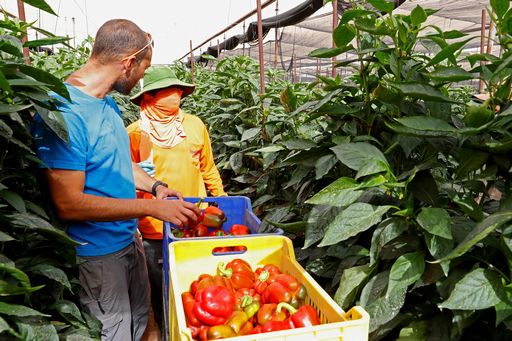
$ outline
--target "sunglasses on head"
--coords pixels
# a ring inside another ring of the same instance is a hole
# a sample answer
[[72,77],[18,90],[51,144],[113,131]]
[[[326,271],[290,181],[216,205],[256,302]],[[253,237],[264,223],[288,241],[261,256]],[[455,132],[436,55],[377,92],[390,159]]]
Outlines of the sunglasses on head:
[[154,48],[154,41],[149,33],[148,34],[149,41],[147,44],[137,51],[126,57],[125,57],[122,59],[123,61],[131,58],[136,56],[150,46],[153,48]]

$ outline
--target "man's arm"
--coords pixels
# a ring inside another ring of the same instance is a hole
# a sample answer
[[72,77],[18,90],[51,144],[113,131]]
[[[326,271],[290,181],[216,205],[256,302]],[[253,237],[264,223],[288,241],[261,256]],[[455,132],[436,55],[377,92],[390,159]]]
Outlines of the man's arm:
[[[102,197],[84,193],[85,173],[81,171],[76,171],[56,169],[45,170],[52,198],[62,220],[83,221],[87,220],[100,221],[112,221],[151,216],[164,221],[168,221],[178,226],[183,226],[196,221],[200,211],[194,204],[178,200],[156,200],[134,199],[121,199]],[[149,192],[153,182],[145,180],[142,185],[147,189],[150,182]],[[165,192],[162,185],[157,191]]]

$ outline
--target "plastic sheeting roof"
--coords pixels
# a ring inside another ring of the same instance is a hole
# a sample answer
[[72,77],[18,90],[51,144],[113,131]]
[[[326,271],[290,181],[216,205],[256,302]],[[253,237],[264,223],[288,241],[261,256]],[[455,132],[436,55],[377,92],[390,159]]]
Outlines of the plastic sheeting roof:
[[[330,59],[319,59],[307,57],[312,50],[323,47],[331,47],[332,43],[331,38],[333,16],[332,12],[319,15],[314,15],[297,24],[278,29],[277,67],[288,71],[290,76],[295,72],[298,81],[307,81],[315,79],[317,74],[330,75],[332,65]],[[443,31],[458,30],[468,34],[465,38],[476,37],[466,45],[466,49],[480,48],[480,37],[482,13],[482,9],[486,9],[489,4],[489,0],[407,0],[395,9],[395,13],[407,14],[418,5],[424,8],[439,10],[429,17],[427,23],[440,27]],[[276,59],[275,36],[275,31],[271,29],[264,44],[265,67],[274,67]],[[233,50],[222,50],[220,56],[247,55],[258,60],[258,46],[245,44],[244,46]],[[338,61],[354,58],[349,54],[338,56]],[[419,43],[418,50],[426,51]],[[292,62],[294,56],[296,62],[294,66]],[[490,20],[487,15],[487,28]],[[337,71],[343,74],[343,69]],[[424,33],[430,32],[426,29]],[[342,12],[338,11],[341,17]]]

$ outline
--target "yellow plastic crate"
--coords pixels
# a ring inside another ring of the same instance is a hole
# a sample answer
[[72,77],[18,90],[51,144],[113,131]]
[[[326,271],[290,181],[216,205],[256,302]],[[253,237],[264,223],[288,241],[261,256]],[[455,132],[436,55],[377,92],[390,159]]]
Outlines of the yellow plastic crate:
[[[279,266],[282,271],[295,277],[305,285],[308,294],[305,302],[315,307],[319,313],[322,324],[317,326],[229,338],[230,341],[284,340],[288,341],[321,340],[368,341],[369,315],[360,307],[354,307],[345,313],[302,267],[296,260],[291,240],[285,236],[267,236],[243,237],[235,239],[223,239],[178,241],[169,244],[169,269],[164,269],[169,271],[169,301],[167,306],[169,313],[169,339],[173,341],[182,340],[193,340],[190,331],[187,327],[181,297],[181,293],[188,290],[190,283],[202,273],[214,274],[219,261],[228,262],[235,258],[240,258],[249,262],[254,269],[259,266],[270,263]],[[247,247],[247,252],[240,254],[234,254],[212,255],[212,249],[216,247],[238,246],[242,245]]]

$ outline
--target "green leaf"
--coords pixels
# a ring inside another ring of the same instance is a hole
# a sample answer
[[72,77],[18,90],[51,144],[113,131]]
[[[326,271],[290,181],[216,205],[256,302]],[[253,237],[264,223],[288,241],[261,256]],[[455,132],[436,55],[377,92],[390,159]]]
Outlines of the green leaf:
[[14,278],[20,283],[23,288],[31,288],[30,280],[27,274],[14,266],[7,264],[3,262],[0,262],[0,270],[6,273],[7,273]]
[[51,306],[55,309],[65,318],[69,321],[78,321],[85,324],[85,322],[81,315],[80,311],[76,305],[72,302],[67,300],[58,300]]
[[13,36],[4,34],[0,36],[0,51],[10,54],[17,57],[23,57],[23,55],[22,51],[23,47],[20,40]]
[[254,139],[254,138],[260,134],[261,130],[261,128],[251,128],[247,130],[246,130],[242,133],[241,140],[242,141],[246,141]]
[[395,291],[396,287],[400,287],[402,286],[407,287],[415,282],[420,279],[424,271],[425,267],[425,263],[423,253],[418,251],[418,252],[404,254],[397,259],[392,266],[390,271],[388,287],[387,292],[391,292]]
[[473,246],[492,232],[497,228],[508,222],[512,219],[512,212],[503,212],[495,213],[489,216],[484,220],[476,225],[474,229],[468,234],[460,244],[455,247],[455,249],[446,256],[436,261],[436,263],[442,262],[456,258],[464,254]]
[[13,330],[10,326],[7,321],[0,316],[0,335],[2,335],[2,333],[6,332],[20,339],[21,339],[21,335],[20,335]]
[[292,90],[290,86],[287,86],[280,94],[280,100],[287,113],[290,113],[296,110],[297,106],[297,97],[293,91]]
[[441,208],[430,208],[426,207],[428,208],[423,208],[417,217],[417,221],[420,226],[425,230],[434,235],[447,239],[452,239],[451,228],[450,229],[451,223],[450,216],[446,210]]
[[462,148],[458,157],[459,165],[456,170],[457,178],[463,178],[467,176],[470,172],[475,171],[481,168],[485,164],[489,157],[489,153],[487,153],[471,149]]
[[342,309],[347,310],[352,306],[356,297],[360,287],[365,284],[366,280],[373,269],[367,264],[358,266],[347,269],[344,270],[340,280],[340,284],[334,296],[334,299],[338,305],[342,307]]
[[413,321],[407,326],[401,329],[399,335],[398,339],[395,341],[427,341],[428,321]]
[[315,164],[315,180],[319,180],[329,173],[330,170],[336,165],[338,161],[336,157],[333,155],[323,155],[325,156],[320,157]]
[[357,177],[388,171],[389,167],[388,163],[383,153],[379,149],[372,145],[367,143],[344,143],[331,148],[341,162],[346,165],[346,166],[359,172]]
[[13,227],[23,229],[31,229],[43,235],[50,236],[52,240],[54,240],[69,246],[76,246],[81,245],[70,238],[65,232],[54,227],[46,221],[35,215],[28,213],[13,213],[5,216],[9,219],[9,222]]
[[356,235],[368,229],[381,221],[382,217],[392,206],[375,206],[365,203],[355,203],[348,207],[335,217],[333,221],[328,225],[326,233],[319,246],[320,247],[331,245],[338,243]]
[[314,141],[305,139],[301,139],[297,138],[296,139],[292,139],[283,141],[282,143],[287,149],[292,150],[305,150],[317,147],[317,145]]
[[511,288],[506,287],[505,290],[505,298],[494,307],[496,312],[496,319],[495,326],[497,326],[502,322],[509,318],[512,314],[512,293],[510,289]]
[[[3,72],[0,71],[0,89],[4,90],[5,91],[11,91],[11,89],[10,87],[7,79],[3,73]],[[3,103],[2,105],[4,105]]]
[[55,281],[61,284],[65,287],[71,291],[71,285],[66,274],[63,270],[48,264],[43,263],[29,268],[27,271],[31,271],[35,273],[39,274]]
[[233,154],[229,157],[229,163],[231,167],[232,170],[237,174],[239,173],[241,168],[242,168],[243,162],[243,154],[242,152],[238,152]]
[[360,190],[356,190],[359,185],[353,178],[343,177],[338,179],[306,201],[307,204],[322,205],[328,205],[342,207],[347,206],[355,202],[364,192]]
[[467,45],[465,44],[474,38],[470,38],[463,41],[457,42],[447,46],[444,48],[433,57],[425,67],[433,66],[438,64],[444,60],[455,55],[456,51],[460,49],[464,46]]
[[414,82],[388,82],[391,86],[401,91],[405,95],[413,98],[436,102],[459,103],[453,100],[446,96],[438,89],[428,84],[418,82]]
[[384,12],[391,13],[394,9],[395,6],[394,3],[388,2],[384,0],[368,0],[368,4],[369,3],[375,8],[379,10]]
[[381,222],[375,230],[372,237],[370,251],[370,264],[374,264],[378,256],[383,247],[389,242],[398,237],[404,232],[408,229],[408,225],[404,219],[396,217],[388,218]]
[[367,10],[359,8],[354,8],[356,9],[350,9],[343,12],[343,16],[340,20],[340,25],[344,25],[351,21],[352,19],[365,16],[373,15],[376,14],[372,11]]
[[354,49],[352,45],[348,45],[343,48],[335,47],[337,48],[322,48],[316,49],[312,51],[308,54],[309,57],[318,58],[330,58],[341,54],[350,50]]
[[42,323],[39,321],[34,321],[34,323],[30,323],[30,320],[24,319],[21,321],[17,321],[16,324],[23,340],[36,340],[55,341],[59,341],[59,337],[55,328],[53,324],[46,323]]
[[308,224],[306,228],[305,240],[303,250],[311,246],[323,238],[325,234],[325,228],[339,212],[341,210],[339,208],[325,205],[316,205],[310,210],[307,220]]
[[69,137],[66,122],[61,112],[57,111],[51,111],[45,108],[35,105],[35,109],[40,116],[48,127],[60,138],[67,143],[69,143]]
[[453,132],[457,130],[452,126],[446,122],[440,119],[434,117],[424,116],[411,116],[409,117],[404,117],[396,119],[399,123],[409,128],[418,130],[444,132]]
[[0,231],[0,242],[6,242],[11,241],[16,239],[12,237],[11,236],[4,232]]
[[48,317],[51,315],[44,314],[38,311],[22,305],[12,304],[0,301],[0,314],[19,317],[38,316],[44,316]]
[[268,146],[255,150],[255,152],[266,153],[272,153],[280,151],[285,149],[284,147],[277,145],[272,145]]
[[[440,258],[448,254],[452,249],[453,251],[454,242],[453,240],[447,239],[431,234],[427,232],[424,232],[425,243],[431,255],[436,259]],[[445,275],[447,275],[449,271],[449,267],[450,261],[440,262],[440,265],[443,270]]]
[[66,99],[70,100],[69,92],[64,84],[61,80],[50,73],[32,66],[21,64],[17,64],[16,67],[22,72],[26,75],[31,77],[40,82],[48,84],[51,89],[56,93]]
[[425,11],[421,6],[417,5],[411,12],[410,19],[411,17],[411,22],[416,26],[420,26],[421,24],[427,20],[427,15]]
[[347,25],[343,24],[339,24],[333,33],[333,39],[337,47],[342,49],[353,40],[355,36],[355,32],[352,31]]
[[368,305],[364,306],[365,310],[370,314],[370,326],[369,331],[372,332],[376,330],[384,324],[392,320],[400,311],[405,302],[407,290],[407,286],[397,286],[394,291],[389,291],[384,295],[372,301]]
[[500,296],[503,296],[503,287],[500,276],[495,272],[487,269],[477,268],[464,276],[461,280],[456,283],[448,299],[439,305],[440,308],[446,308],[454,310],[479,310],[493,307],[501,301]]
[[442,82],[458,82],[475,78],[473,74],[466,71],[460,67],[439,67],[432,71],[424,74],[435,81]]
[[4,190],[0,191],[0,197],[12,206],[19,212],[22,213],[26,212],[26,209],[25,204],[22,197],[16,193],[8,190]]
[[510,0],[490,0],[491,7],[496,14],[499,20],[505,16],[510,4]]
[[47,3],[46,1],[42,0],[23,0],[25,3],[34,7],[42,10],[53,15],[57,16],[57,15],[53,10]]
[[32,104],[21,104],[23,105],[17,104],[6,104],[0,103],[0,114],[11,113],[21,111],[29,108],[32,107]]

